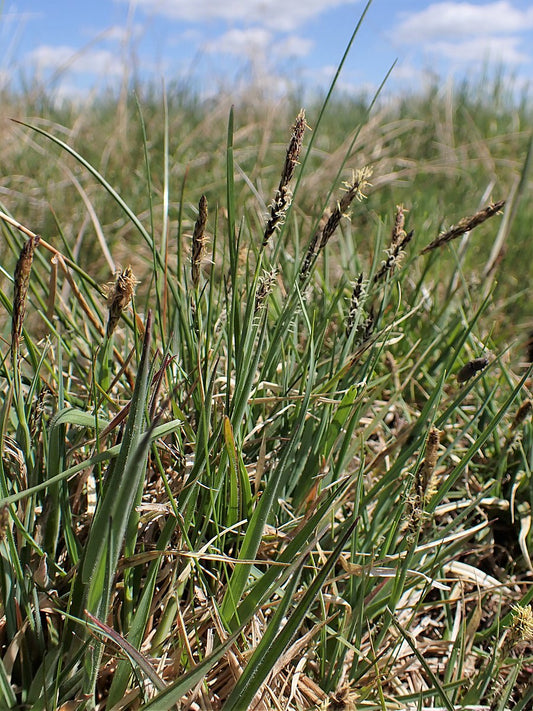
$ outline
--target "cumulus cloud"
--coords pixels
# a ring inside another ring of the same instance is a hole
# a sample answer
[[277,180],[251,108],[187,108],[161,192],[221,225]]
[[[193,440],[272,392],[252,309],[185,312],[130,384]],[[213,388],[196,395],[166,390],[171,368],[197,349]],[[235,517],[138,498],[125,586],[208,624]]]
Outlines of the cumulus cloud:
[[480,37],[458,42],[436,42],[431,45],[431,50],[436,53],[451,60],[455,63],[468,63],[477,62],[488,59],[504,64],[515,65],[529,61],[532,57],[518,50],[519,38],[513,37]]
[[203,48],[206,52],[231,54],[239,56],[250,57],[256,52],[265,50],[272,40],[272,34],[268,31],[262,28],[255,27],[247,29],[234,29],[227,32],[204,44]]
[[422,49],[427,55],[450,61],[455,67],[465,64],[474,64],[486,61],[507,65],[517,65],[530,62],[532,58],[528,52],[521,49],[525,32],[533,28],[533,7],[526,9],[518,9],[510,0],[500,0],[476,5],[471,2],[438,2],[430,4],[422,11],[413,13],[400,13],[400,22],[389,36],[396,43],[408,43],[412,49]]
[[[324,12],[343,5],[358,4],[361,0],[306,0],[306,2],[288,2],[286,0],[136,0],[136,6],[146,11],[172,18],[192,22],[205,22],[215,19],[231,22],[245,22],[250,24],[259,25],[283,32],[289,32]],[[121,0],[125,2],[131,0]]]
[[313,45],[312,41],[295,35],[290,35],[278,40],[274,36],[271,31],[258,27],[242,29],[233,29],[203,44],[204,51],[211,53],[225,53],[252,59],[259,54],[263,54],[268,51],[271,55],[286,57],[303,57],[309,53]]
[[304,57],[308,55],[313,47],[314,44],[312,40],[295,35],[289,35],[279,42],[276,48],[277,52],[282,56],[287,57]]
[[124,72],[120,61],[114,53],[102,49],[98,50],[94,49],[78,50],[73,47],[64,45],[60,46],[40,45],[29,52],[26,58],[39,71],[69,71],[79,74],[104,74],[118,76]]
[[463,37],[516,33],[533,27],[533,8],[522,10],[517,9],[507,0],[476,5],[468,2],[441,2],[431,4],[421,12],[408,14],[402,13],[403,19],[395,29],[394,34],[395,38],[405,42],[445,38],[450,39],[457,39]]

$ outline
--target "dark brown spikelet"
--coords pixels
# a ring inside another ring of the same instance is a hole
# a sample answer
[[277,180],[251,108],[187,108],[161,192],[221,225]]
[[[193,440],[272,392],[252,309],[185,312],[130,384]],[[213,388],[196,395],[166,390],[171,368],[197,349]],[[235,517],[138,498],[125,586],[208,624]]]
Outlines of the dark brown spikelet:
[[343,196],[331,213],[323,228],[314,235],[309,244],[300,271],[300,279],[305,280],[309,273],[311,265],[316,254],[325,247],[336,230],[341,220],[346,214],[351,204],[355,198],[361,201],[367,196],[363,193],[370,184],[369,179],[372,174],[372,169],[366,166],[361,169],[353,172],[352,180],[344,183],[345,191]]
[[391,239],[391,246],[394,247],[398,244],[402,242],[406,234],[404,227],[405,223],[405,208],[401,204],[396,206],[395,220],[392,232]]
[[424,254],[432,250],[441,246],[471,230],[493,216],[501,210],[505,204],[505,200],[489,204],[488,206],[469,217],[462,218],[456,225],[440,235],[422,250],[420,254]]
[[412,229],[409,233],[405,233],[402,239],[398,242],[392,245],[387,251],[387,258],[382,264],[380,268],[374,277],[374,283],[375,283],[384,278],[388,274],[392,274],[397,266],[399,265],[401,258],[406,246],[410,241],[414,233]]
[[371,337],[374,331],[375,325],[375,320],[374,306],[372,305],[369,310],[367,317],[363,325],[362,337],[361,342],[363,344],[367,342]]
[[434,496],[436,489],[434,472],[438,456],[438,448],[440,443],[441,431],[434,426],[432,426],[427,436],[425,456],[423,461],[416,472],[412,494],[408,502],[408,529],[415,532],[425,517],[424,509]]
[[342,217],[346,216],[349,208],[355,198],[361,201],[367,196],[363,193],[370,184],[368,179],[372,176],[372,169],[366,166],[361,169],[353,172],[352,180],[344,183],[345,192],[340,201],[337,205],[323,228],[319,246],[319,250],[323,249],[327,244],[338,226]]
[[426,445],[425,457],[417,475],[417,480],[420,490],[422,500],[426,505],[431,499],[435,493],[434,476],[434,472],[438,456],[438,448],[440,443],[441,431],[434,426],[432,426],[429,432]]
[[479,372],[486,368],[489,362],[488,357],[481,357],[473,360],[464,365],[457,373],[457,379],[458,383],[463,383],[469,380]]
[[11,356],[13,364],[17,361],[19,353],[20,339],[21,339],[26,306],[27,295],[35,249],[38,244],[40,239],[40,235],[34,235],[27,240],[23,246],[15,268],[14,279],[14,291],[12,321],[11,344]]
[[256,313],[265,307],[266,301],[271,292],[278,272],[276,268],[272,268],[270,271],[264,270],[263,274],[259,279],[255,299],[254,313]]
[[350,308],[346,322],[345,334],[348,339],[354,327],[356,318],[359,311],[363,294],[363,273],[360,273],[353,287],[350,303]]
[[106,334],[107,338],[111,336],[115,329],[119,321],[122,314],[132,299],[137,281],[132,271],[131,267],[128,266],[125,270],[117,273],[115,282],[108,287],[108,296],[107,300],[108,310],[108,318]]
[[511,430],[514,430],[529,416],[533,409],[533,402],[531,399],[527,399],[521,404],[516,413],[513,419],[511,426]]
[[389,273],[392,274],[399,263],[405,247],[411,239],[413,235],[413,231],[407,234],[404,228],[405,222],[405,210],[403,205],[397,205],[394,223],[391,236],[391,244],[387,252],[387,258],[382,265],[374,277],[374,283],[378,282]]
[[205,229],[208,213],[207,199],[203,194],[199,200],[198,211],[198,216],[194,228],[192,242],[191,276],[194,287],[198,287],[202,259],[205,251]]
[[292,194],[288,185],[293,176],[300,155],[305,129],[308,127],[305,120],[305,111],[301,109],[292,128],[292,134],[286,154],[285,161],[277,191],[270,207],[270,212],[263,238],[262,247],[265,247],[277,228],[282,225],[285,219],[286,213],[291,203],[292,198]]

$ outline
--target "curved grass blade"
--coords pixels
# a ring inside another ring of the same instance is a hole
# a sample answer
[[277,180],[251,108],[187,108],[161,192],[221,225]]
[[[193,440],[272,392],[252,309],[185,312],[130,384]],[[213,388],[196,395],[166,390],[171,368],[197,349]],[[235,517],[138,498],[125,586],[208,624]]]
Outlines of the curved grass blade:
[[293,581],[288,587],[286,593],[266,631],[228,698],[224,706],[224,711],[237,711],[249,707],[254,697],[281,654],[287,647],[298,630],[316,597],[327,580],[343,549],[353,532],[357,524],[357,519],[348,525],[335,548],[319,572],[286,622],[283,624],[287,609],[292,599],[292,592],[295,588],[298,578],[297,574],[293,576]]
[[[95,465],[118,457],[122,445],[118,444],[104,451],[100,452],[54,476],[49,480],[6,497],[0,499],[0,507],[16,502],[33,495],[48,488],[49,486],[68,479],[74,476],[78,473]],[[150,430],[150,443],[158,439],[170,434],[183,426],[183,419],[176,419],[166,423],[162,424]],[[94,416],[91,415],[92,421],[94,425]]]
[[[127,642],[129,646],[136,650],[140,647],[149,617],[151,613],[152,602],[158,574],[163,558],[156,558],[151,564],[143,586],[142,596],[137,607],[128,633]],[[119,661],[112,683],[106,703],[110,709],[123,698],[131,675],[131,666],[128,660]],[[167,546],[175,529],[176,519],[170,516],[156,545],[156,550],[163,551]],[[135,663],[135,655],[129,655],[133,663]]]

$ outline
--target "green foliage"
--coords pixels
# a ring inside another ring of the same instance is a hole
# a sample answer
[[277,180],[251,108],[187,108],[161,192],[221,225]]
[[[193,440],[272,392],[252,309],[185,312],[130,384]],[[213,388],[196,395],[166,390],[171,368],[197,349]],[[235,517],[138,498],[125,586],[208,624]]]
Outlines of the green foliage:
[[[531,317],[515,291],[528,257],[520,235],[531,214],[523,196],[529,180],[527,106],[516,109],[498,94],[488,103],[464,86],[449,98],[436,92],[387,107],[327,99],[306,113],[314,133],[306,133],[289,206],[270,244],[262,245],[267,205],[278,185],[289,126],[299,107],[207,105],[170,93],[115,105],[104,100],[81,115],[41,105],[43,119],[18,122],[19,147],[2,162],[7,195],[3,206],[2,359],[0,600],[3,615],[0,696],[1,708],[57,709],[71,700],[84,707],[169,709],[202,693],[215,706],[238,710],[262,698],[266,707],[298,708],[360,702],[373,709],[409,703],[446,707],[486,703],[502,708],[519,700],[532,639],[525,634],[508,649],[513,602],[527,609],[533,450],[529,366],[524,365],[525,334],[516,334],[516,318]],[[496,268],[481,281],[496,236],[503,218],[495,216],[463,238],[421,257],[420,252],[445,225],[511,194],[511,215],[499,233]],[[37,223],[42,237],[32,263],[20,360],[10,361],[11,313],[19,294],[11,276],[24,240]],[[118,263],[129,264],[140,282],[114,333],[108,333],[104,283]],[[333,214],[346,195],[341,183],[372,163],[374,184],[323,244],[326,205]],[[192,245],[204,193],[210,208],[198,282],[191,275]],[[488,365],[460,383],[455,375],[467,363],[485,355]],[[406,226],[390,237],[400,212]],[[432,455],[430,443],[438,428],[440,443]]]

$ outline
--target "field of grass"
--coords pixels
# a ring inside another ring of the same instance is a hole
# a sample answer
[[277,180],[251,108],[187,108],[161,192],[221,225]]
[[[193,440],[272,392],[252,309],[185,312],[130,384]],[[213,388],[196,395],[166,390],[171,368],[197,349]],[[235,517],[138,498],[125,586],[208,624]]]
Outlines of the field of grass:
[[101,98],[87,107],[55,107],[42,91],[3,96],[0,129],[1,334],[0,605],[0,709],[262,709],[532,708],[533,645],[531,525],[533,443],[531,385],[530,190],[531,107],[514,99],[503,80],[490,87],[448,87],[385,104],[330,98],[301,110],[297,99],[267,100],[259,95],[205,102],[173,89]]

